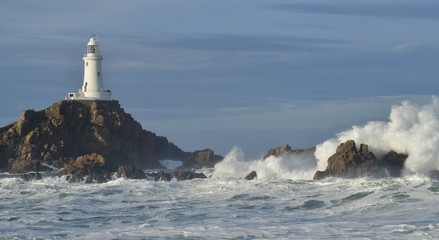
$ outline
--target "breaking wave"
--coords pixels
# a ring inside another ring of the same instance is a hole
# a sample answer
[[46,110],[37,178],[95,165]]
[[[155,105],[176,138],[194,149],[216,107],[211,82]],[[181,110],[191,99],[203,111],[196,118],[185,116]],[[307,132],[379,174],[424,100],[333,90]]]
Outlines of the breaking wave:
[[216,165],[213,173],[213,177],[227,177],[242,178],[251,171],[256,171],[259,178],[309,179],[311,180],[316,170],[324,170],[327,166],[327,159],[334,154],[338,145],[348,140],[354,140],[357,144],[364,143],[369,145],[369,149],[379,158],[391,150],[409,155],[405,163],[404,175],[427,174],[430,170],[439,170],[439,97],[432,97],[431,103],[419,105],[406,100],[399,105],[392,106],[388,121],[372,121],[362,126],[354,126],[350,129],[336,134],[335,138],[330,139],[318,145],[314,154],[293,154],[278,157],[272,156],[266,159],[246,159],[241,148],[235,147],[227,154],[222,162]]
[[259,178],[273,178],[296,179],[312,179],[313,176],[316,170],[317,162],[313,155],[308,153],[294,153],[283,156],[271,156],[265,159],[246,159],[242,150],[235,146],[225,157],[224,160],[216,165],[212,176],[218,178],[242,178],[252,171],[256,171]]
[[368,144],[370,149],[379,157],[391,150],[409,155],[405,163],[404,175],[415,174],[426,174],[430,171],[439,169],[439,97],[432,97],[432,101],[424,105],[418,105],[406,100],[399,105],[392,106],[388,122],[378,121],[372,121],[363,126],[354,126],[349,130],[337,134],[336,138],[330,139],[317,146],[315,155],[318,160],[318,170],[324,170],[327,165],[327,160],[331,155],[335,153],[336,147],[341,143],[350,139],[354,140],[357,144],[362,143]]

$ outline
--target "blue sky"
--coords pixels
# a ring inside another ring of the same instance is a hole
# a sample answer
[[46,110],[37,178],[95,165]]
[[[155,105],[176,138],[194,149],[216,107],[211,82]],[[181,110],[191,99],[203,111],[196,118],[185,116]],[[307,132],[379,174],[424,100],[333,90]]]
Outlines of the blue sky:
[[432,95],[438,95],[439,79],[439,2],[431,0],[338,1],[236,0],[185,0],[153,1],[141,0],[119,1],[57,1],[53,0],[25,1],[4,0],[0,4],[0,68],[2,86],[0,90],[0,126],[17,120],[22,109],[42,109],[81,87],[83,75],[82,57],[89,37],[97,33],[103,57],[103,77],[105,83],[127,112],[131,113],[146,129],[167,137],[187,152],[208,147],[224,155],[234,146],[241,146],[249,156],[258,156],[271,147],[288,143],[294,147],[306,147],[318,144],[340,131],[371,120],[386,120],[391,105],[407,99],[417,102],[429,101]]

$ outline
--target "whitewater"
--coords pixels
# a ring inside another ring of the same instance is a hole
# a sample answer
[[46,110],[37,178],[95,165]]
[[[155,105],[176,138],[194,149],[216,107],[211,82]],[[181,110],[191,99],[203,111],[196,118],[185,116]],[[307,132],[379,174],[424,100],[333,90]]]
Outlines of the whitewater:
[[[247,159],[240,148],[233,148],[215,168],[198,170],[209,178],[184,181],[156,182],[148,180],[133,180],[114,177],[111,181],[101,184],[69,183],[51,173],[44,173],[42,179],[28,182],[15,175],[5,173],[0,175],[0,239],[416,239],[439,239],[439,210],[436,206],[439,199],[439,181],[428,177],[428,170],[439,170],[439,100],[434,96],[430,104],[419,106],[409,102],[392,107],[388,122],[370,122],[363,126],[356,126],[317,146],[314,155],[299,153],[286,156],[271,156],[266,159]],[[367,178],[353,179],[329,178],[319,181],[311,180],[316,170],[324,170],[327,158],[334,153],[337,145],[349,138],[359,143],[368,143],[370,150],[379,155],[392,149],[409,155],[402,178],[371,179]],[[250,181],[243,179],[251,171],[257,171],[258,178]],[[182,164],[168,159],[163,165],[177,167]]]
[[102,184],[67,183],[62,179],[54,177],[46,177],[39,181],[27,182],[15,177],[4,176],[0,181],[0,239],[362,239],[439,239],[438,207],[439,182],[417,176],[382,180],[360,179],[353,180],[339,179],[327,179],[323,181],[278,179],[277,178],[248,181],[240,179],[223,179],[211,178],[203,180],[160,182],[137,180],[118,179]]

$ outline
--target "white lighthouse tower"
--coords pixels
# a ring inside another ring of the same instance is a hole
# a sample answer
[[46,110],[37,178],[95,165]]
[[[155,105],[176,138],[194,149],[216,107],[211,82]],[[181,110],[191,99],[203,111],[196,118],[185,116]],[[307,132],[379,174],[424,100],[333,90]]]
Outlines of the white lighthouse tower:
[[83,58],[84,62],[84,78],[82,88],[76,93],[69,93],[66,99],[73,100],[101,100],[106,101],[111,100],[111,91],[104,88],[102,77],[102,73],[101,62],[103,59],[99,52],[99,46],[95,36],[93,36],[89,41],[87,45],[87,51]]

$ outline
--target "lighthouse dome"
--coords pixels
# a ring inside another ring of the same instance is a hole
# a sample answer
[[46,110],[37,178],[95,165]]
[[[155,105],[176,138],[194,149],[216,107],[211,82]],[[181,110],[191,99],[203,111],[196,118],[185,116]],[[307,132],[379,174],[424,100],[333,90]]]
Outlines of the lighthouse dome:
[[95,38],[94,37],[90,38],[90,39],[87,45],[97,45],[97,42]]

